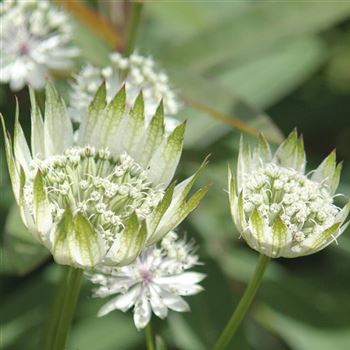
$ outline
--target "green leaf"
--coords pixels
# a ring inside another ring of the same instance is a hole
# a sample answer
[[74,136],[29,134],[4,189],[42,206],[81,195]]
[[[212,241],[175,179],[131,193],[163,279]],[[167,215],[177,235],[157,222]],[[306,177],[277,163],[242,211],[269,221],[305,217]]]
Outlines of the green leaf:
[[[197,34],[180,44],[167,49],[163,47],[160,58],[167,62],[186,66],[193,71],[202,72],[215,65],[229,60],[233,62],[243,61],[247,57],[258,56],[260,52],[265,50],[280,42],[285,41],[304,34],[313,34],[325,29],[347,17],[350,11],[350,5],[346,2],[337,4],[321,2],[310,2],[305,0],[297,3],[293,2],[286,3],[282,2],[272,4],[261,2],[252,6],[248,6],[237,16],[232,19],[232,15],[227,14],[225,19],[221,18],[215,26],[211,25]],[[285,16],[279,16],[282,11]]]

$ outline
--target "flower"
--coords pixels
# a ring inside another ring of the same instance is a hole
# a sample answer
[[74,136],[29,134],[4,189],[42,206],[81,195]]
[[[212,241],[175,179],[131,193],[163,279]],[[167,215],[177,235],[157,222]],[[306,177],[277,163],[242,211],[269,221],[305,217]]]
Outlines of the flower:
[[132,262],[144,246],[157,242],[180,223],[197,205],[206,192],[208,187],[201,188],[190,198],[186,199],[200,171],[178,185],[170,184],[182,152],[185,123],[179,124],[170,135],[164,134],[164,118],[161,104],[149,125],[145,125],[142,93],[137,99],[132,109],[128,109],[125,104],[126,96],[125,89],[121,89],[108,105],[106,101],[106,88],[104,84],[98,90],[89,110],[88,116],[84,118],[78,132],[78,139],[74,142],[72,125],[63,101],[50,83],[46,90],[45,115],[44,121],[31,89],[32,114],[31,145],[30,151],[18,120],[18,108],[15,123],[13,146],[11,140],[5,131],[5,125],[2,117],[8,166],[15,196],[25,224],[38,240],[49,249],[57,263],[84,268],[99,264],[122,265]]
[[161,242],[160,246],[154,245],[144,249],[140,255],[132,264],[120,268],[112,267],[99,267],[96,272],[86,275],[93,283],[100,286],[94,290],[94,296],[101,298],[117,295],[102,307],[98,313],[98,317],[103,316],[117,309],[125,312],[133,307],[134,313],[134,323],[138,329],[144,328],[150,321],[152,312],[162,319],[166,318],[169,309],[179,312],[189,311],[189,304],[180,296],[194,295],[204,290],[198,283],[205,278],[204,274],[196,272],[184,272],[198,264],[198,256],[193,254],[193,244],[178,239],[178,235],[171,231]]
[[106,80],[107,90],[107,99],[110,101],[117,91],[125,84],[126,92],[126,103],[130,108],[142,89],[145,106],[145,119],[148,124],[162,99],[164,107],[166,131],[172,131],[179,124],[178,120],[172,117],[179,111],[179,105],[176,96],[169,86],[168,78],[165,73],[156,70],[154,61],[149,57],[144,57],[135,53],[127,58],[122,56],[118,53],[114,53],[110,55],[110,64],[103,68],[99,68],[90,64],[84,67],[79,73],[75,75],[75,80],[71,83],[70,101],[71,115],[74,121],[79,123],[86,114],[93,97],[103,80]]
[[264,136],[260,135],[257,147],[251,152],[249,145],[241,140],[238,160],[236,180],[229,170],[229,197],[233,219],[237,228],[250,247],[265,255],[272,257],[286,257],[290,258],[312,254],[324,248],[334,241],[347,227],[350,222],[344,223],[350,209],[350,201],[341,209],[333,203],[334,195],[339,182],[342,164],[337,164],[334,150],[312,173],[311,177],[305,174],[306,157],[302,138],[298,138],[297,132],[293,131],[279,147],[273,157]]
[[69,45],[71,38],[71,29],[69,24],[67,15],[45,0],[4,0],[0,8],[0,19],[1,23],[0,40],[1,51],[0,64],[0,82],[5,83],[10,83],[11,90],[18,90],[24,87],[28,83],[36,89],[44,88],[45,80],[49,75],[49,70],[64,70],[70,68],[72,62],[72,58],[78,55],[78,49]]

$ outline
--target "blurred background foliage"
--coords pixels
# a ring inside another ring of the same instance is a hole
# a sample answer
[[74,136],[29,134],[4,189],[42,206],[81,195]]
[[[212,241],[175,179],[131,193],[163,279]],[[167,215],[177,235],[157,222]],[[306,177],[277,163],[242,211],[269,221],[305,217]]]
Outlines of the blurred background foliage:
[[[200,164],[207,154],[211,154],[210,163],[200,180],[213,183],[211,190],[198,209],[179,230],[197,240],[203,265],[198,269],[209,275],[204,282],[205,292],[188,299],[193,312],[184,315],[172,313],[166,322],[155,321],[155,329],[165,340],[169,349],[203,350],[211,347],[240,297],[256,263],[257,254],[239,240],[230,218],[226,192],[227,163],[234,168],[239,137],[242,131],[249,142],[254,142],[256,131],[263,130],[273,144],[278,144],[292,128],[297,127],[304,135],[310,170],[336,146],[339,160],[345,160],[340,192],[350,196],[350,1],[250,1],[146,1],[138,36],[137,47],[139,52],[152,55],[169,74],[184,103],[180,118],[188,120],[185,149],[177,177],[185,176]],[[278,259],[271,262],[258,296],[236,339],[230,344],[229,349],[246,350],[348,350],[350,346],[350,230],[335,244],[318,254],[293,260]],[[21,223],[12,195],[1,142],[0,259],[0,296],[1,348],[11,350],[37,350],[39,336],[60,268],[55,266],[45,250],[36,244]],[[82,51],[82,58],[77,67],[87,61],[103,65],[110,51],[123,48],[130,3],[123,1],[58,1],[72,16],[75,39]],[[130,313],[115,312],[99,320],[94,316],[104,301],[91,299],[91,286],[85,281],[68,346],[69,350],[144,349],[143,334],[135,330]],[[10,126],[13,122],[14,96],[3,84],[0,88],[0,108]],[[17,93],[21,108],[21,120],[27,133],[29,129],[29,102],[27,89]],[[58,76],[57,85],[64,95],[68,89],[67,81]]]

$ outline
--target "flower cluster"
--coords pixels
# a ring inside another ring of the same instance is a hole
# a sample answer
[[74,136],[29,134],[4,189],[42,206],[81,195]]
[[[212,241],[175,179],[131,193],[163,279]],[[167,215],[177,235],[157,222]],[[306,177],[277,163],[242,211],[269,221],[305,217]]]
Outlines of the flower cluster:
[[193,252],[194,248],[192,243],[187,243],[183,240],[178,239],[178,235],[171,231],[161,242],[160,246],[154,245],[144,249],[136,260],[130,265],[118,268],[114,267],[100,267],[93,273],[86,275],[94,284],[100,285],[94,291],[95,296],[101,298],[117,295],[102,307],[98,312],[98,316],[103,316],[114,310],[126,311],[133,308],[134,314],[134,323],[138,329],[144,328],[150,321],[152,312],[162,319],[166,318],[169,309],[180,312],[189,311],[189,306],[181,296],[195,295],[204,289],[199,284],[205,277],[203,273],[185,271],[199,264],[197,255]]
[[338,185],[341,169],[341,164],[336,166],[334,151],[329,155],[310,178],[304,174],[305,166],[305,157],[302,139],[298,139],[296,132],[293,132],[279,148],[272,158],[269,147],[262,135],[256,148],[252,154],[247,146],[241,141],[236,180],[230,173],[229,186],[230,199],[233,218],[240,232],[250,246],[264,254],[273,257],[293,257],[310,254],[322,249],[335,240],[346,228],[347,224],[343,225],[350,208],[349,202],[342,210],[333,203],[334,193]]
[[0,82],[5,83],[10,83],[11,90],[19,90],[28,83],[36,89],[43,88],[50,70],[62,70],[70,68],[72,63],[72,59],[78,55],[78,49],[70,45],[71,39],[71,28],[69,24],[67,15],[45,0],[28,0],[24,1],[16,0],[4,0],[0,5],[0,19],[1,23],[0,40],[1,51],[0,64]]
[[58,263],[90,268],[99,264],[124,265],[133,261],[145,245],[154,244],[174,228],[197,206],[207,189],[198,190],[190,199],[186,199],[199,172],[176,186],[170,183],[176,169],[182,150],[185,124],[178,125],[170,134],[164,132],[164,117],[161,105],[149,124],[145,123],[143,98],[140,94],[131,110],[126,105],[126,91],[122,88],[110,102],[106,103],[106,87],[101,85],[90,107],[88,116],[83,120],[78,131],[78,138],[73,137],[73,128],[64,103],[52,86],[48,85],[46,93],[45,116],[44,121],[31,91],[32,109],[32,124],[31,151],[28,146],[16,116],[13,145],[5,131],[6,153],[15,196],[20,208],[23,221],[38,239],[49,249]]
[[107,99],[110,101],[117,91],[124,85],[126,90],[127,97],[126,102],[129,107],[133,105],[138,95],[142,90],[145,106],[145,119],[148,124],[162,100],[166,117],[165,121],[166,129],[171,132],[178,123],[177,119],[171,118],[179,111],[179,104],[175,94],[169,86],[169,79],[165,73],[156,70],[154,61],[149,57],[144,57],[135,53],[126,58],[117,53],[110,54],[110,64],[102,69],[92,65],[85,66],[79,73],[75,75],[75,79],[72,84],[72,89],[70,95],[71,116],[75,122],[81,122],[82,117],[86,115],[89,105],[102,81],[106,81],[107,91]]

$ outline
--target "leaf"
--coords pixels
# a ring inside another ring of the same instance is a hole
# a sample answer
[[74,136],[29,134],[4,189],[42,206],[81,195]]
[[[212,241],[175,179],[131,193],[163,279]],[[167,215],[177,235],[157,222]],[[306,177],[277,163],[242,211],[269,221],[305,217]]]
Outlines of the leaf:
[[260,112],[248,104],[240,97],[221,84],[214,81],[213,79],[209,80],[185,69],[176,68],[168,69],[170,76],[176,85],[181,86],[181,93],[185,98],[185,102],[192,110],[187,109],[181,113],[188,118],[188,122],[185,143],[186,147],[203,148],[211,144],[234,128],[254,135],[258,135],[259,131],[263,132],[268,141],[278,143],[283,140],[282,134],[266,114]]
[[[232,16],[229,12],[225,19],[220,19],[215,26],[209,26],[184,42],[173,47],[163,48],[160,57],[166,62],[186,66],[190,70],[200,72],[227,60],[238,62],[244,60],[245,57],[252,57],[280,42],[288,40],[300,35],[316,33],[329,27],[347,17],[350,11],[350,4],[346,2],[336,4],[324,2],[310,2],[305,0],[297,3],[291,2],[266,3],[262,2],[248,7],[232,20]],[[279,15],[283,12],[283,16]]]

